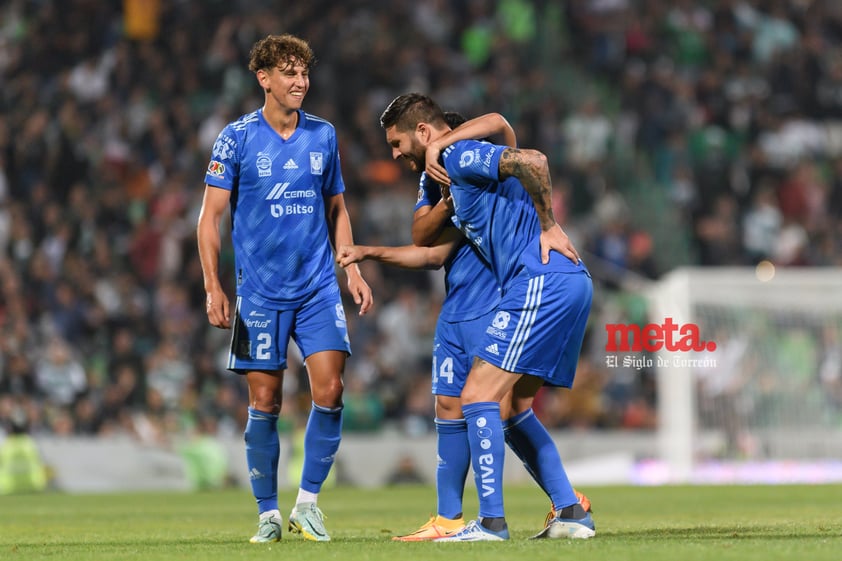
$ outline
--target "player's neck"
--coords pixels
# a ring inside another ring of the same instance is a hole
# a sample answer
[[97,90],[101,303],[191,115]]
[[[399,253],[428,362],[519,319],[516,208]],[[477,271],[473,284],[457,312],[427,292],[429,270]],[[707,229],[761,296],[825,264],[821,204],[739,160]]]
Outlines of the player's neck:
[[298,110],[276,106],[271,106],[267,103],[263,108],[263,114],[266,121],[282,138],[287,139],[292,135],[297,127],[299,116]]
[[432,128],[431,126],[430,132],[431,130],[430,136],[428,140],[428,144],[433,142],[433,141],[437,140],[452,130],[450,127],[440,129]]

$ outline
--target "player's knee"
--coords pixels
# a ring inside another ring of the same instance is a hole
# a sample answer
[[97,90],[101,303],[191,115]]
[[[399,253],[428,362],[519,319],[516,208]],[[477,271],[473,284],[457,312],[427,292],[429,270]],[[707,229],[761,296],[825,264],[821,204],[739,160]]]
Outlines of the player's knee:
[[337,378],[326,381],[315,386],[311,389],[311,396],[314,403],[320,407],[331,408],[341,407],[344,387],[341,378]]
[[262,397],[255,395],[252,400],[251,407],[256,410],[265,413],[277,415],[281,412],[281,401],[279,397],[276,397],[270,394]]
[[255,384],[250,384],[249,392],[250,396],[250,405],[252,408],[265,413],[276,414],[280,413],[282,402],[282,397],[279,390],[269,385]]
[[492,400],[481,387],[471,386],[466,386],[463,390],[461,397],[461,405],[465,405],[485,401],[490,401]]
[[459,397],[449,396],[436,396],[435,409],[436,417],[442,419],[453,420],[462,418],[461,401]]

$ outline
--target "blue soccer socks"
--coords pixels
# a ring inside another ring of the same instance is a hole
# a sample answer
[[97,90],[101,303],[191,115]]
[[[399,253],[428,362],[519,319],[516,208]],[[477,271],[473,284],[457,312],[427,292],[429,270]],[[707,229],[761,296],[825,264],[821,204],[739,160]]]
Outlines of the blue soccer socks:
[[342,407],[330,408],[322,407],[313,403],[306,428],[304,440],[304,462],[300,488],[313,493],[318,493],[327,477],[332,466],[341,441]]
[[533,467],[537,462],[537,453],[529,439],[528,435],[522,433],[521,421],[533,411],[531,409],[507,420],[503,421],[504,434],[506,442],[509,447],[521,461],[525,469],[532,477],[542,490],[546,491],[537,471]]
[[524,464],[527,470],[550,498],[556,509],[575,504],[578,500],[566,474],[557,448],[551,436],[532,410],[532,408],[509,419],[505,424],[505,432],[506,442]]
[[248,412],[248,419],[244,433],[244,438],[246,445],[246,457],[252,491],[257,503],[259,513],[278,509],[277,492],[277,475],[280,450],[277,428],[278,415],[262,412],[249,407]]
[[436,478],[437,500],[437,514],[450,519],[460,518],[462,514],[462,505],[465,482],[470,464],[471,458],[467,437],[466,423],[464,419],[452,420],[441,419],[437,418],[435,422],[437,437],[437,465]]
[[480,402],[461,406],[466,422],[472,465],[479,497],[479,516],[483,518],[504,517],[503,496],[503,467],[506,447],[500,415],[500,405],[496,402]]

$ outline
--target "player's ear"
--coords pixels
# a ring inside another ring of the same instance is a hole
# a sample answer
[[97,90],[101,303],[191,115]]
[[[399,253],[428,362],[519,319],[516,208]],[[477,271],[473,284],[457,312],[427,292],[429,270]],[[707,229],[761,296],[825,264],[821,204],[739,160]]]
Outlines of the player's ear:
[[264,90],[269,90],[269,78],[268,71],[264,69],[260,69],[256,71],[256,77],[259,84]]
[[429,142],[431,130],[429,125],[423,122],[419,122],[416,126],[415,133],[417,138],[425,145]]

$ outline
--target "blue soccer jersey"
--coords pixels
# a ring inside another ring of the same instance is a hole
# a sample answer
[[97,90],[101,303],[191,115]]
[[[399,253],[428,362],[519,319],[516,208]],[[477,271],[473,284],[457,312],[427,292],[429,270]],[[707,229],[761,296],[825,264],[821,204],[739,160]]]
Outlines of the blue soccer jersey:
[[[500,299],[500,292],[496,278],[488,265],[471,243],[461,242],[458,248],[444,264],[445,274],[446,295],[440,313],[440,318],[449,322],[466,321],[475,319],[482,316],[495,308]],[[417,202],[415,206],[415,211],[424,206],[435,206],[441,198],[441,190],[437,183],[429,179],[426,173],[421,173]]]
[[455,212],[454,221],[491,266],[502,289],[502,297],[493,316],[475,347],[477,357],[504,370],[541,377],[547,384],[565,387],[572,385],[592,299],[592,286],[590,277],[582,262],[574,263],[565,256],[553,250],[548,264],[542,264],[540,252],[540,224],[531,198],[518,179],[512,177],[500,182],[498,172],[499,158],[506,147],[475,141],[459,141],[444,151],[444,163],[451,180],[450,192],[454,201]]
[[231,191],[232,241],[236,258],[237,293],[256,305],[272,309],[288,309],[300,304],[320,290],[337,284],[325,213],[325,199],[344,192],[335,129],[331,123],[299,110],[299,125],[286,141],[266,122],[261,109],[243,116],[225,127],[216,140],[205,178],[207,185]]
[[500,286],[505,291],[522,267],[534,268],[541,267],[540,273],[584,271],[584,265],[581,261],[576,265],[561,253],[551,252],[551,262],[545,266],[541,265],[540,246],[540,224],[531,198],[519,181],[514,176],[501,181],[498,174],[499,157],[507,147],[474,140],[458,141],[444,150],[443,157],[444,165],[451,179],[450,192],[454,202],[455,210],[454,222],[478,250],[484,259],[490,264]]

